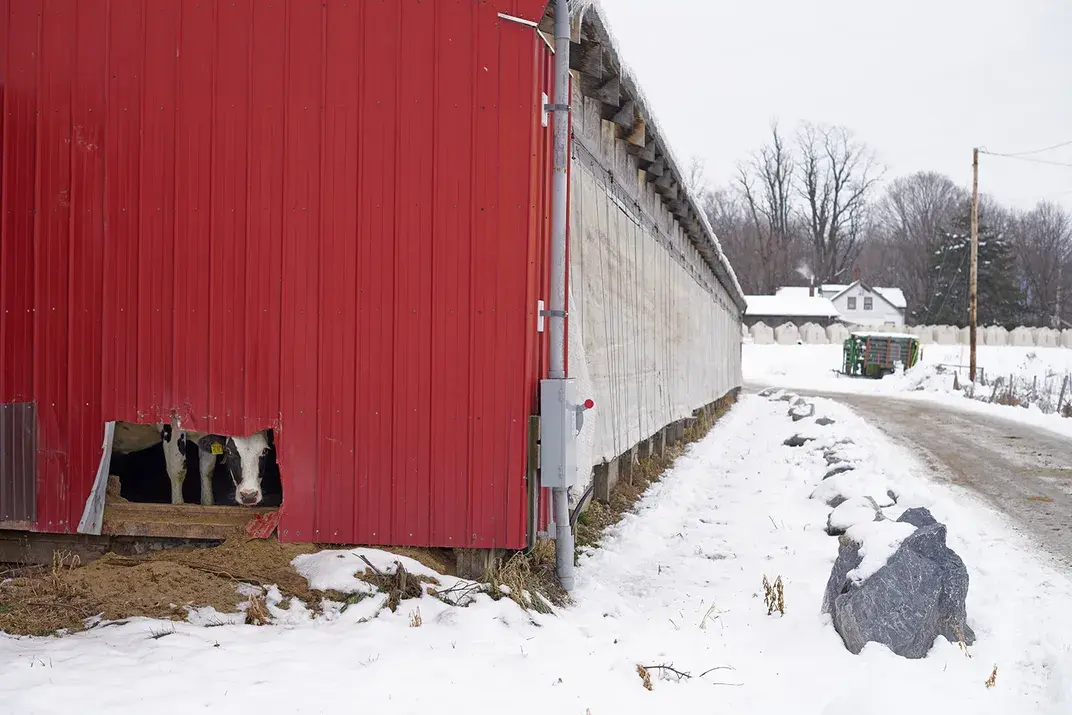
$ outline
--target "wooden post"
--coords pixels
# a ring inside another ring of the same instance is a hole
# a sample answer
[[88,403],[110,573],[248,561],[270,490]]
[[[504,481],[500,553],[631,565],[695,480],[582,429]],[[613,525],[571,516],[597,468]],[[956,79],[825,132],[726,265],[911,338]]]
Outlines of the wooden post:
[[976,378],[977,314],[977,279],[978,257],[978,209],[979,205],[978,188],[978,163],[979,151],[976,147],[973,151],[973,182],[971,212],[971,245],[969,303],[970,345],[970,379],[973,383]]

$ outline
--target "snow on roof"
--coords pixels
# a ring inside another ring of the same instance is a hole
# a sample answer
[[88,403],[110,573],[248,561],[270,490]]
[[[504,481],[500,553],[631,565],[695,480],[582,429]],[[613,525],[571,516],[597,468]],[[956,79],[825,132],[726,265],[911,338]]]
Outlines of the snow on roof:
[[906,298],[902,290],[898,288],[882,288],[876,287],[874,290],[880,294],[896,308],[904,310],[907,306]]
[[804,317],[811,318],[836,318],[840,315],[833,303],[828,298],[818,297],[811,297],[806,294],[802,297],[794,294],[786,295],[767,295],[745,296],[747,304],[746,316],[754,316]]
[[[873,287],[872,290],[897,309],[904,310],[907,306],[907,302],[903,292],[900,288],[879,287]],[[818,288],[824,296],[832,298],[837,296],[851,288],[854,284],[823,284]],[[776,294],[781,295],[808,296],[809,291],[808,287],[791,286],[778,288]]]
[[[717,274],[724,273],[730,285],[724,285],[736,304],[746,299],[733,267],[726,256],[701,204],[685,179],[686,175],[662,129],[667,125],[659,123],[650,103],[640,86],[635,74],[622,57],[620,45],[611,28],[609,19],[599,0],[570,0],[568,5],[571,18],[592,16],[603,36],[604,63],[609,59],[617,62],[622,94],[630,95],[640,115],[646,117],[647,125],[657,137],[671,174],[675,176],[680,191],[691,206],[715,255],[718,268],[712,267]],[[703,254],[705,247],[697,246]]]

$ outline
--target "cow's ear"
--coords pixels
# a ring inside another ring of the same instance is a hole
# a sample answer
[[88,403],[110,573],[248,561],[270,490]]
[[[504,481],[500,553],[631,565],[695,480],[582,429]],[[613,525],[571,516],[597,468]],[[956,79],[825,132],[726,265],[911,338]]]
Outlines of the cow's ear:
[[222,436],[213,434],[205,434],[198,440],[197,445],[200,450],[209,452],[215,455],[219,455],[223,454],[226,438]]

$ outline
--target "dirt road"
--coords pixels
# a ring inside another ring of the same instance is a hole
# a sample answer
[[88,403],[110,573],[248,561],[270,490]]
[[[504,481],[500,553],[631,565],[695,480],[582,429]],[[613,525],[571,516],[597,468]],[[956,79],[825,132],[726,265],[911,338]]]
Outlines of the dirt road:
[[1072,441],[1050,432],[1007,420],[957,410],[946,406],[880,397],[794,390],[800,394],[829,398],[845,404],[900,443],[921,451],[939,477],[973,490],[1006,514],[1056,558],[1072,568]]

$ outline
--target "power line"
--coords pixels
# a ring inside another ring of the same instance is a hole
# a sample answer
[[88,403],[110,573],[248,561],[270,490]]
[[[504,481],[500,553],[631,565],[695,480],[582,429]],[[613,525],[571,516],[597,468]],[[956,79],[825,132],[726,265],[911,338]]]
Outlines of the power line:
[[1049,160],[1032,158],[1013,154],[1007,154],[997,153],[981,150],[980,153],[990,156],[1013,159],[1034,163],[1072,168],[1072,163],[1062,162],[1058,162]]
[[[1055,145],[1039,149],[1021,152],[1003,153],[994,154],[992,155],[1014,158],[1051,151],[1069,146],[1072,146],[1072,139]],[[982,153],[991,153],[982,150]]]

